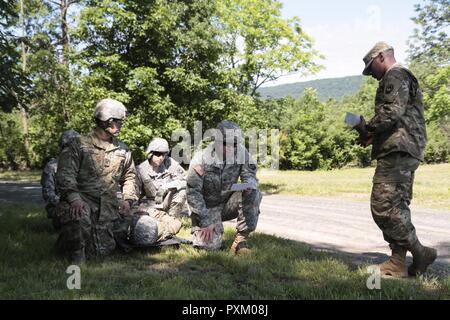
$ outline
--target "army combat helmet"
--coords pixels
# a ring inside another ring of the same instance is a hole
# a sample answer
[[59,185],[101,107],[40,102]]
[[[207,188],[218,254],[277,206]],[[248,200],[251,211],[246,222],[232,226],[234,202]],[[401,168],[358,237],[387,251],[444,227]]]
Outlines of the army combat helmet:
[[151,156],[154,152],[163,153],[168,153],[170,149],[169,150],[169,145],[166,139],[160,138],[155,138],[151,140],[146,150],[147,155]]
[[108,121],[111,119],[124,120],[126,117],[127,108],[120,102],[114,99],[107,98],[99,101],[96,106],[94,113],[94,118],[101,121]]
[[[100,100],[97,104],[94,112],[94,116],[97,126],[101,128],[106,131],[108,128],[113,127],[113,122],[118,122],[121,124],[126,117],[127,110],[124,105],[120,102],[113,99],[108,98],[106,99]],[[118,130],[117,132],[112,135],[116,136],[120,133]]]
[[158,239],[158,223],[156,219],[151,217],[147,215],[140,216],[131,232],[130,239],[133,245],[140,246],[146,246],[154,244]]
[[76,131],[72,129],[71,129],[63,132],[60,137],[59,144],[61,150],[65,148],[71,140],[75,138],[80,137],[80,134]]

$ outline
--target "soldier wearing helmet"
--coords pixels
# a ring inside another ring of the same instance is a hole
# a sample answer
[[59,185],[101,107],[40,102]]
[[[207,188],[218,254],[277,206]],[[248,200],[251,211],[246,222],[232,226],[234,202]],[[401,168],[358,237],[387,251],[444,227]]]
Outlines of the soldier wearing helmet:
[[[42,192],[43,198],[46,204],[47,217],[52,220],[53,227],[58,230],[60,226],[55,214],[57,205],[58,205],[60,197],[58,192],[56,188],[56,176],[58,159],[53,158],[46,164],[43,171],[41,176],[41,180]],[[65,131],[61,134],[59,144],[60,152],[67,146],[71,139],[79,137],[79,133],[72,129]]]
[[173,218],[164,213],[163,215],[150,215],[146,212],[137,210],[133,215],[124,217],[115,223],[114,234],[118,247],[126,252],[130,252],[133,248],[140,247],[145,247],[157,245],[163,245],[163,241],[172,239],[179,230],[181,226],[174,226],[173,222]]
[[[62,225],[60,235],[57,242],[57,248],[61,252],[68,254],[75,263],[80,263],[93,256],[107,255],[115,249],[116,245],[114,235],[115,227],[121,219],[131,214],[130,206],[138,199],[135,185],[136,173],[131,154],[126,144],[117,139],[123,121],[126,117],[126,107],[120,102],[113,99],[104,99],[98,102],[94,112],[96,127],[89,135],[76,138],[69,143],[68,147],[63,150],[59,158],[56,179],[61,198],[57,211],[58,219]],[[123,199],[116,198],[118,193],[122,194]]]
[[[259,208],[262,196],[257,186],[258,182],[256,175],[257,168],[248,152],[243,145],[241,131],[238,125],[231,121],[226,120],[219,123],[215,135],[215,141],[196,154],[191,162],[187,178],[187,201],[191,210],[193,245],[200,248],[209,249],[218,249],[222,247],[223,221],[231,220],[237,218],[236,237],[230,249],[231,254],[249,251],[247,240],[250,233],[256,229],[259,213]],[[250,186],[244,191],[232,191],[231,187],[239,181]]]
[[168,213],[170,216],[179,217],[184,209],[186,204],[186,192],[185,171],[180,164],[168,155],[169,151],[169,146],[167,141],[162,138],[155,138],[150,141],[146,151],[148,158],[137,167],[138,177],[138,184],[140,188],[141,206],[144,210],[149,211],[156,208]]

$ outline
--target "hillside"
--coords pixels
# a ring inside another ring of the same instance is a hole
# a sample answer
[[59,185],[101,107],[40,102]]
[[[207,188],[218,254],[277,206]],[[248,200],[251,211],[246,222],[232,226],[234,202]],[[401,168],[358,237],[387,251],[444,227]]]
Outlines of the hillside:
[[257,92],[264,98],[278,98],[290,96],[297,98],[303,94],[304,88],[311,87],[316,89],[320,100],[326,100],[329,98],[334,98],[339,99],[347,95],[355,94],[361,86],[363,81],[363,75],[357,75],[355,76],[350,76],[339,78],[332,78],[286,84],[269,87],[261,87]]

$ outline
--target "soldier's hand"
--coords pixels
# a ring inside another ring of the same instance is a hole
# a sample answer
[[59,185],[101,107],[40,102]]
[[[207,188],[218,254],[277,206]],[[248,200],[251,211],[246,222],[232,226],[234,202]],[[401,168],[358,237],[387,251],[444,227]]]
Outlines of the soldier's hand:
[[215,230],[215,224],[213,224],[203,228],[199,231],[199,235],[200,239],[205,242],[209,242],[212,238]]
[[131,209],[129,201],[125,201],[127,200],[123,201],[120,207],[120,214],[124,215],[124,216],[132,214],[131,213]]
[[360,119],[360,123],[357,125],[353,127],[360,135],[366,135],[367,133],[366,127],[366,123],[364,118],[361,114]]
[[73,219],[76,219],[81,218],[86,211],[87,205],[83,200],[79,199],[76,200],[70,203],[70,209],[69,211]]
[[366,147],[373,143],[373,136],[372,134],[368,134],[364,136],[362,135],[361,134],[356,142],[359,145],[363,147]]

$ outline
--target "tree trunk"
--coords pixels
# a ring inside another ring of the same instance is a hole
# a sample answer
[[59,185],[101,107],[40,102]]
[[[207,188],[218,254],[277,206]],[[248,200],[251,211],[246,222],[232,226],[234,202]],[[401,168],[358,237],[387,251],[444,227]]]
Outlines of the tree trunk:
[[19,110],[20,108],[22,122],[24,137],[24,145],[26,153],[25,152],[25,157],[27,168],[30,168],[31,165],[30,160],[30,156],[29,158],[30,152],[29,134],[28,123],[28,113],[24,107],[20,103],[19,106]]
[[[19,109],[21,113],[22,124],[23,128],[24,139],[25,155],[26,164],[29,169],[30,165],[30,149],[29,136],[28,113],[23,103],[23,98],[18,96],[19,105]],[[26,34],[25,22],[24,13],[24,5],[23,0],[20,0],[20,16],[22,28],[21,51],[22,71],[25,75],[27,68],[27,53],[26,46],[23,40]]]
[[61,19],[60,24],[61,22],[61,34],[62,54],[62,58],[61,63],[67,66],[68,66],[68,57],[67,57],[69,50],[70,43],[69,39],[68,28],[67,17],[67,13],[69,6],[68,0],[61,0],[60,3],[60,8],[61,12],[60,13]]

